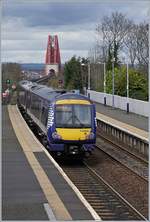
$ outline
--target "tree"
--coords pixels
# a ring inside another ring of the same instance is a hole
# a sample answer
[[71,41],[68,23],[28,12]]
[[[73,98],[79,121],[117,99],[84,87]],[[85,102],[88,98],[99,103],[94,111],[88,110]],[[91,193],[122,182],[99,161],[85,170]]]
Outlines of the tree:
[[81,64],[80,59],[81,61],[80,57],[76,58],[74,55],[69,62],[65,63],[64,70],[64,75],[65,87],[69,89],[77,89],[82,90],[82,83],[81,68]]
[[144,70],[145,73],[148,73],[148,67],[149,53],[148,48],[149,50],[148,43],[148,24],[145,23],[147,22],[144,22],[137,25],[133,24],[132,23],[132,28],[130,32],[127,35],[125,39],[125,45],[127,49],[127,53],[129,57],[132,67],[134,67],[136,61],[136,63],[138,62],[139,67],[143,67],[142,71]]
[[123,46],[125,37],[129,32],[131,28],[132,21],[126,18],[126,16],[121,13],[115,12],[116,13],[112,13],[112,14],[110,17],[106,16],[103,17],[102,22],[101,24],[98,24],[96,30],[98,35],[101,35],[102,32],[103,36],[103,45],[107,45],[108,46],[107,50],[109,50],[110,45],[112,49],[112,54],[115,59],[115,67],[119,64],[118,57],[119,53]]
[[[143,100],[148,100],[148,83],[145,76],[143,74],[136,70],[132,68],[130,68],[129,71],[129,97],[131,98]],[[115,68],[115,73],[114,71],[115,77],[114,75],[115,83],[115,95],[124,96],[125,98],[127,94],[126,87],[127,78],[126,73],[126,66],[122,66],[121,68]],[[109,70],[106,74],[106,92],[112,94],[112,72],[110,71]]]
[[148,70],[149,56],[149,49],[148,32],[148,23],[147,25],[144,21],[144,23],[139,24],[138,29],[136,35],[137,33],[136,41],[137,39],[137,57],[139,64],[139,65],[143,65],[145,68],[145,72],[146,70],[148,74]]
[[114,67],[118,67],[119,65],[118,53],[120,52],[118,52],[119,48],[119,43],[116,42],[116,40],[114,40],[114,52],[113,50],[114,55],[113,53],[113,58],[115,59],[114,63]]
[[133,22],[132,26],[131,31],[126,35],[124,43],[125,44],[125,48],[128,50],[126,50],[128,57],[128,59],[132,67],[134,67],[137,57],[137,35],[138,25],[135,25]]
[[106,69],[108,70],[112,70],[112,57],[113,59],[112,51],[111,44],[109,44],[108,51],[108,58],[106,64]]
[[45,84],[49,87],[55,88],[56,89],[65,87],[64,86],[63,81],[64,83],[62,72],[59,72],[57,75],[57,77],[55,74],[51,75],[51,76],[47,84]]
[[9,86],[11,86],[13,84],[17,84],[20,79],[21,81],[21,68],[19,64],[15,63],[3,63],[2,66],[2,89],[3,91],[7,89],[8,87],[8,83],[7,85],[6,80],[8,80],[9,78],[10,82]]

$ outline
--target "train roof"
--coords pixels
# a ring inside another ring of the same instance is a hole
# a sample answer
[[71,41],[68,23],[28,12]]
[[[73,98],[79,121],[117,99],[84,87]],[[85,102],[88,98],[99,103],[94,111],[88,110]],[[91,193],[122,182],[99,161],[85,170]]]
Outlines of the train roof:
[[92,103],[89,99],[89,98],[83,95],[74,93],[67,92],[66,90],[59,89],[57,90],[52,88],[46,87],[48,86],[39,85],[36,87],[31,87],[30,91],[31,91],[35,94],[41,97],[46,100],[51,102],[53,100],[57,100],[55,101],[69,99],[74,99],[87,100],[91,102]]
[[19,82],[19,86],[25,89],[25,90],[29,90],[33,85],[37,85],[37,84],[27,80],[23,80]]
[[65,91],[67,90],[57,89],[59,90],[55,89],[51,88],[53,87],[48,87],[44,85],[42,85],[36,84],[38,85],[34,85],[30,88],[30,92],[32,92],[32,93],[41,97],[44,99],[48,100],[49,101],[54,100],[52,99],[59,95],[67,92]]
[[83,95],[79,94],[71,93],[69,92],[58,96],[56,99],[57,100],[73,99],[88,100],[89,101],[92,103],[92,100],[91,102],[89,98]]
[[47,86],[35,83],[25,80],[24,80],[20,82],[20,85],[26,90],[27,90],[32,93],[48,101],[52,101],[53,99],[57,100],[72,99],[88,100],[89,101],[92,103],[89,98],[83,95],[69,92],[65,90],[59,89],[55,89],[51,87],[47,87]]

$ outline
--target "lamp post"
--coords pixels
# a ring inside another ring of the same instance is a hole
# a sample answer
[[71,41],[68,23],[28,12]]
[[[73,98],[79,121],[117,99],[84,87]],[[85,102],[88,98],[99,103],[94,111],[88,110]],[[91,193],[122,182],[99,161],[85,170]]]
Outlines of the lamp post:
[[104,66],[104,104],[106,107],[106,64],[104,63],[103,62]]
[[81,79],[82,83],[81,81],[82,87],[82,93],[84,91],[83,86],[84,88],[83,79],[83,74],[82,67],[86,65],[83,63],[81,63]]
[[127,100],[126,105],[126,110],[128,114],[129,112],[129,65],[127,60],[127,64],[126,62],[124,57],[123,56],[124,63],[120,63],[124,65],[125,63],[126,65],[126,96]]
[[115,58],[113,58],[112,61],[112,107],[114,107],[114,66]]
[[90,82],[90,61],[88,61],[88,89],[89,91],[91,87]]
[[129,78],[128,65],[128,61],[127,64],[127,82],[126,86],[127,96],[127,113],[129,113]]
[[103,83],[104,91],[104,105],[106,105],[106,63],[97,62],[100,64],[103,64],[103,69],[104,79]]
[[[84,64],[86,63],[81,63],[81,66],[86,66],[87,65],[88,71],[88,88],[86,88],[86,96],[87,94],[87,89],[90,90],[90,64],[89,60],[87,64]],[[83,85],[83,74],[81,70],[82,80],[82,87]],[[88,97],[90,97],[90,94],[88,94]]]

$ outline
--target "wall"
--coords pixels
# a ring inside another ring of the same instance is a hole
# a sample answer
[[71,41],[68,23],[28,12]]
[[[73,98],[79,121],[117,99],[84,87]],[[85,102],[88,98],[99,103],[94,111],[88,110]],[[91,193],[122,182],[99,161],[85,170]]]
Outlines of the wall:
[[[149,115],[149,102],[147,102],[139,100],[129,98],[128,100],[129,104],[129,111],[134,113],[148,117]],[[98,92],[91,90],[87,90],[87,94],[88,92],[90,95],[90,99],[96,102],[104,104],[104,95],[106,95],[106,104],[110,106],[112,106],[112,95],[110,94],[106,94],[99,92]],[[123,110],[127,110],[127,99],[128,98],[115,95],[114,98],[114,104],[116,108],[119,108]]]

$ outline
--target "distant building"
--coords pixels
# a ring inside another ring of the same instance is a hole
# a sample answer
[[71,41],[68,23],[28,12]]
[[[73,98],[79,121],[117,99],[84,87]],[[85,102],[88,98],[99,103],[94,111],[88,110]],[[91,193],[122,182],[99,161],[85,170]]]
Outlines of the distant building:
[[45,70],[45,75],[55,75],[53,74],[57,75],[60,70],[61,66],[60,52],[59,49],[58,39],[57,35],[51,36],[50,34],[48,37],[47,49],[46,53]]

